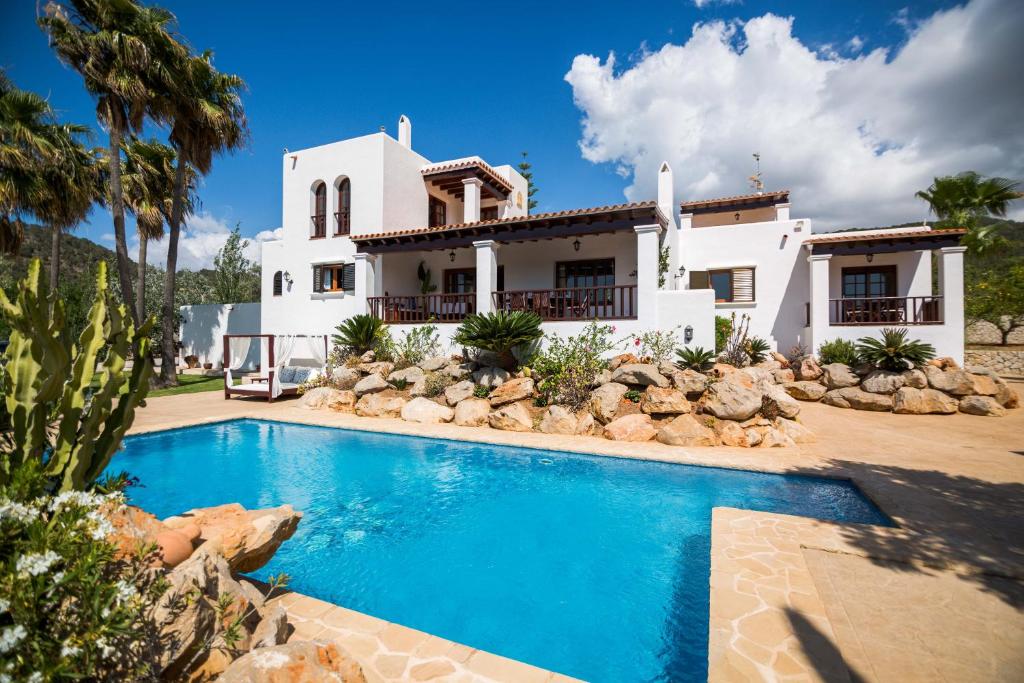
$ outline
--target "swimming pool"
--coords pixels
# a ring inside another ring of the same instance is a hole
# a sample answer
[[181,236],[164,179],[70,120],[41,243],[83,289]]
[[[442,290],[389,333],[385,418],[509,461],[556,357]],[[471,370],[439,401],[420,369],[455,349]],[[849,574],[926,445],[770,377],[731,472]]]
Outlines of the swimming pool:
[[289,503],[306,514],[295,535],[255,577],[287,572],[294,590],[462,643],[573,676],[600,681],[706,680],[708,630],[711,508],[727,506],[852,522],[886,524],[886,517],[848,482],[609,458],[253,420],[237,421],[130,437],[109,468],[139,476],[143,485],[129,490],[131,500],[162,518],[196,507],[236,501],[251,509]]

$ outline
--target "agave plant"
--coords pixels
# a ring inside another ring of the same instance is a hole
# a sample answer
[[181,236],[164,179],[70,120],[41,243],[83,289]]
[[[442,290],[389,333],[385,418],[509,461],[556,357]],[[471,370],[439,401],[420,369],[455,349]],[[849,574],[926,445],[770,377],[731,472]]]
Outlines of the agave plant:
[[755,365],[766,360],[770,347],[769,343],[765,340],[759,337],[751,337],[746,341],[744,349],[749,359],[750,364]]
[[708,369],[713,365],[715,358],[715,352],[698,347],[692,348],[686,347],[675,350],[678,358],[676,365],[682,368],[686,368],[697,371],[702,371]]
[[531,346],[543,336],[541,329],[541,318],[532,312],[520,311],[499,311],[490,313],[470,315],[463,321],[453,338],[454,343],[467,347],[491,352],[497,355],[502,368],[511,369],[515,364],[514,349]]
[[368,314],[361,314],[349,318],[335,328],[339,333],[332,336],[334,345],[347,349],[351,354],[360,355],[370,350],[376,350],[387,333],[381,320]]
[[904,328],[882,328],[882,338],[864,337],[858,339],[856,348],[859,358],[881,369],[896,372],[900,372],[923,364],[930,359],[935,357],[935,350],[932,345],[918,340],[907,340],[908,330]]

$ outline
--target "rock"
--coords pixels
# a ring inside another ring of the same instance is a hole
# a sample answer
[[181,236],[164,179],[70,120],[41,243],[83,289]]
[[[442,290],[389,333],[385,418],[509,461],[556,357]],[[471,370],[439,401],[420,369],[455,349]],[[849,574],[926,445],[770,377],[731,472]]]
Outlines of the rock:
[[751,386],[761,384],[770,384],[774,382],[773,377],[773,370],[755,366],[741,368],[738,374],[745,375],[750,378],[752,382]]
[[576,415],[566,407],[558,405],[550,405],[546,410],[542,419],[539,425],[539,430],[544,433],[555,434],[566,434],[571,435],[576,434],[579,421]]
[[659,442],[669,445],[694,447],[699,446],[716,446],[718,442],[714,431],[702,424],[690,414],[683,414],[662,427],[657,432],[656,437]]
[[892,396],[883,394],[873,394],[862,390],[857,387],[845,387],[828,391],[822,399],[822,403],[842,408],[849,408],[860,410],[886,412],[892,410],[893,400]]
[[759,444],[759,448],[790,447],[794,447],[796,444],[792,438],[782,431],[772,427],[768,427],[763,433],[761,442]]
[[510,431],[525,432],[532,431],[533,425],[531,417],[528,410],[521,403],[511,403],[502,406],[490,413],[488,417],[488,421],[491,427],[495,429]]
[[218,596],[218,573],[214,556],[208,553],[198,553],[166,574],[167,589],[159,599],[153,611],[152,620],[160,634],[160,643],[158,663],[165,679],[174,679],[191,661],[193,652],[213,637],[217,619],[215,604],[207,596]]
[[285,610],[279,606],[275,606],[259,623],[252,634],[252,643],[250,647],[254,650],[258,648],[273,647],[284,643],[287,639],[289,627]]
[[159,549],[160,558],[165,568],[172,568],[179,565],[190,557],[193,551],[192,541],[184,534],[176,530],[168,529],[157,534],[154,539]]
[[361,379],[362,375],[359,371],[354,368],[344,367],[334,368],[331,373],[331,377],[337,389],[351,389]]
[[761,415],[757,415],[747,420],[740,422],[740,426],[744,428],[757,427],[755,428],[773,426],[773,422]]
[[576,414],[578,420],[575,434],[578,435],[588,436],[594,434],[597,422],[591,412],[583,411]]
[[959,410],[964,413],[982,416],[1003,416],[1006,412],[996,399],[990,396],[968,396],[961,399],[959,403]]
[[625,353],[616,356],[611,359],[608,364],[608,369],[613,372],[623,365],[630,364],[639,364],[641,360],[631,353]]
[[777,351],[770,352],[771,358],[780,364],[781,368],[786,369],[790,367],[790,363],[788,359],[782,354]]
[[901,373],[904,379],[904,386],[916,389],[925,389],[928,385],[927,377],[923,371],[918,369],[911,369]]
[[266,598],[262,592],[248,579],[240,579],[238,582],[240,588],[245,596],[261,618],[266,617]]
[[450,422],[454,416],[454,412],[451,408],[441,405],[430,399],[423,397],[417,397],[406,403],[401,410],[401,418],[406,421],[424,424],[434,424]]
[[769,359],[760,362],[753,366],[757,368],[766,370],[769,372],[773,372],[776,370],[783,369],[783,365],[775,359]]
[[441,356],[434,356],[421,361],[417,366],[426,372],[436,372],[446,367],[450,363],[449,359]]
[[1009,386],[1005,382],[997,385],[997,392],[995,396],[996,401],[1003,407],[1009,409],[1017,408],[1019,404],[1019,399],[1018,392]]
[[510,380],[502,384],[491,392],[489,399],[492,407],[497,407],[525,399],[532,398],[534,393],[534,383],[532,378],[524,377]]
[[254,571],[266,564],[280,545],[293,535],[302,517],[302,513],[294,510],[289,504],[272,508],[247,510],[237,502],[213,507],[195,509],[163,521],[169,528],[178,528],[193,524],[199,527],[203,551],[222,555],[232,571],[245,573]]
[[801,409],[800,403],[786,392],[783,388],[777,385],[766,385],[763,390],[763,396],[768,398],[774,401],[777,407],[779,415],[786,418],[795,418],[799,413]]
[[655,437],[656,432],[649,414],[631,414],[613,420],[605,425],[603,433],[606,438],[618,441],[641,442],[648,441]]
[[741,372],[740,370],[735,369],[720,376],[720,382],[734,384],[743,388],[752,389],[754,386],[754,376],[748,373]]
[[926,364],[943,370],[952,369],[960,369],[958,364],[952,357],[940,357],[929,360]]
[[744,428],[744,433],[746,437],[748,447],[756,447],[762,442],[763,438],[760,432],[755,428]]
[[995,396],[997,393],[997,387],[996,383],[991,377],[986,374],[977,374],[969,373],[973,384],[971,393],[975,395],[990,396]]
[[426,377],[424,379],[412,385],[409,389],[409,395],[414,398],[426,396],[427,388]]
[[760,409],[762,401],[762,393],[728,381],[721,381],[712,385],[704,397],[704,410],[719,419],[738,420],[744,420],[750,418]]
[[905,386],[895,392],[893,396],[893,412],[901,414],[951,414],[958,411],[958,400],[934,389],[921,389]]
[[786,383],[795,381],[795,374],[793,370],[788,368],[783,368],[773,371],[772,374],[773,380],[778,384]]
[[355,406],[355,411],[357,415],[365,417],[399,417],[402,409],[406,402],[404,398],[396,396],[385,397],[375,393],[362,396],[357,402]]
[[455,380],[462,380],[470,378],[475,367],[475,363],[467,362],[468,363],[454,364],[450,364],[443,369],[443,372]]
[[726,363],[715,362],[706,374],[711,377],[722,378],[738,372],[737,368]]
[[393,387],[379,374],[369,374],[354,385],[353,391],[357,397],[361,397],[365,395],[382,391]]
[[729,420],[716,420],[713,426],[713,431],[723,446],[748,447],[748,441],[744,429],[736,422]]
[[821,368],[813,357],[808,356],[802,359],[799,365],[796,369],[795,375],[799,381],[809,381],[816,380],[822,376],[823,372]]
[[592,384],[593,387],[598,387],[604,385],[611,381],[612,373],[608,369],[603,369],[596,374],[594,380]]
[[[140,546],[147,545],[155,541],[156,536],[171,529],[153,515],[131,505],[123,505],[111,509],[103,508],[103,512],[114,527],[114,531],[108,538],[118,549],[121,556],[134,555]],[[197,538],[197,534],[186,534],[190,541]],[[180,525],[177,531],[183,531]]]
[[343,412],[350,413],[354,411],[357,398],[354,391],[345,390],[338,392],[328,405],[329,409],[339,412]]
[[656,386],[664,388],[670,386],[670,381],[658,371],[657,367],[651,364],[635,363],[627,363],[619,366],[612,374],[612,382],[629,385]]
[[661,373],[670,379],[674,387],[684,393],[688,398],[693,399],[699,398],[703,394],[707,387],[708,377],[701,373],[688,368],[682,369],[676,368],[670,373]]
[[388,376],[394,371],[394,363],[383,361],[381,362],[360,363],[357,367],[359,371],[365,374],[374,374],[379,375],[382,379]]
[[775,426],[777,430],[788,437],[796,444],[809,443],[815,442],[816,438],[811,430],[802,424],[793,420],[783,419],[778,419]]
[[904,385],[905,381],[903,374],[884,370],[876,369],[865,376],[860,385],[863,390],[871,393],[884,394],[891,394],[895,392]]
[[958,396],[963,396],[971,394],[974,388],[973,376],[965,371],[955,367],[950,367],[946,369],[941,369],[934,365],[924,365],[923,370],[930,386],[935,389]]
[[315,641],[294,640],[290,643],[269,647],[263,647],[247,653],[229,665],[219,680],[219,683],[367,683],[362,670],[357,661],[335,643],[326,643]]
[[490,388],[495,388],[510,380],[511,376],[509,372],[499,367],[490,366],[481,368],[473,373],[472,376],[475,383]]
[[387,377],[387,382],[392,383],[404,381],[408,384],[416,384],[425,378],[426,374],[422,369],[416,366],[411,366],[400,370],[396,370],[390,373]]
[[590,410],[594,417],[603,424],[609,422],[613,419],[621,400],[628,389],[625,385],[614,382],[610,382],[599,387],[591,393],[590,404]]
[[640,403],[641,411],[648,414],[682,414],[691,412],[691,406],[683,393],[677,390],[668,388],[661,388],[654,386],[648,386],[644,392]]
[[849,366],[839,363],[833,363],[822,367],[822,382],[830,390],[856,386],[860,380],[858,376]]
[[808,381],[797,381],[787,383],[780,385],[785,392],[795,399],[809,401],[818,401],[826,394],[826,388],[818,382]]
[[487,399],[477,398],[466,398],[457,404],[454,411],[454,423],[461,426],[470,426],[474,427],[481,426],[488,424],[488,415],[490,411],[490,404]]
[[454,406],[465,399],[474,395],[475,386],[473,382],[469,380],[464,380],[446,387],[444,391],[444,396],[446,401],[449,406]]
[[372,349],[363,353],[359,358],[360,363],[371,363],[375,361],[376,358],[375,353]]
[[317,387],[304,392],[299,399],[298,403],[299,407],[310,409],[320,409],[327,408],[333,402],[340,399],[342,391],[328,387]]

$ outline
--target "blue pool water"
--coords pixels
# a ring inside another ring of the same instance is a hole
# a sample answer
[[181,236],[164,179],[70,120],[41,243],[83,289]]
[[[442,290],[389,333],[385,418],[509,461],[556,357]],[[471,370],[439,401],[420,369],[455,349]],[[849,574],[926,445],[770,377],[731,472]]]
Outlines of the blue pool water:
[[129,437],[109,468],[138,476],[144,486],[130,489],[131,500],[162,518],[192,508],[236,501],[251,509],[290,503],[306,514],[295,535],[255,577],[283,572],[292,576],[292,589],[392,621],[573,676],[601,681],[706,680],[708,630],[711,508],[728,506],[853,522],[887,524],[886,518],[848,482],[616,459],[249,420]]

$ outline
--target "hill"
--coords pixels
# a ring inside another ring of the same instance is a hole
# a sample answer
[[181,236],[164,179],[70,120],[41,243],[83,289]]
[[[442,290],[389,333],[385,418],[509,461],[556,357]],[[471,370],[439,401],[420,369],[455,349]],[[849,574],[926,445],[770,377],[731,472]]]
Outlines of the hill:
[[[61,278],[74,282],[78,282],[87,277],[94,277],[98,263],[105,261],[112,263],[116,258],[114,251],[85,238],[65,233],[61,243]],[[48,272],[51,248],[51,234],[49,229],[34,225],[28,225],[25,229],[24,241],[18,255],[13,257],[5,255],[0,257],[0,283],[6,284],[15,282],[24,276],[29,260],[39,257],[42,261],[44,272]]]

